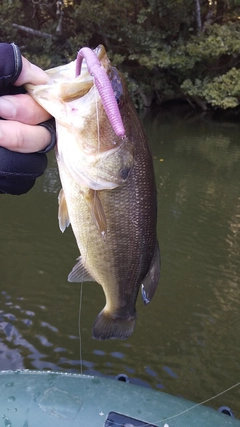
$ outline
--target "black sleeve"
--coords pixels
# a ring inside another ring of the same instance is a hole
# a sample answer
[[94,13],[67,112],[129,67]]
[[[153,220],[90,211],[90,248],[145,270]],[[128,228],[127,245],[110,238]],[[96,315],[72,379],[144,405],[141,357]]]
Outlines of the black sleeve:
[[28,192],[34,185],[37,177],[41,176],[44,172],[47,166],[47,157],[45,154],[35,153],[29,153],[29,154],[14,152],[0,146],[0,193],[16,195],[20,195]]
[[22,69],[22,60],[20,51],[18,47],[14,43],[10,44],[6,43],[0,43],[0,91],[2,96],[2,92],[16,81],[20,74]]
[[[0,147],[0,193],[18,195],[26,193],[33,187],[37,178],[43,174],[47,166],[47,158],[46,153],[52,149],[56,143],[56,137],[55,120],[51,119],[48,121],[38,124],[47,128],[51,134],[51,142],[45,149],[37,153],[19,153]],[[14,83],[20,75],[22,68],[22,62],[20,50],[15,44],[0,43],[0,95],[11,95],[21,93],[26,93],[25,88],[13,86]]]

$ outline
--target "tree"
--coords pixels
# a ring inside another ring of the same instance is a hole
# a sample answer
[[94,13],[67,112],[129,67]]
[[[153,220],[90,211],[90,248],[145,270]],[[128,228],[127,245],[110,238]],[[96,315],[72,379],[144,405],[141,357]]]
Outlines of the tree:
[[[44,68],[52,67],[69,61],[76,57],[77,51],[83,46],[95,47],[100,43],[104,44],[113,63],[118,66],[125,75],[136,104],[140,106],[154,103],[161,104],[168,100],[184,99],[192,105],[203,109],[214,108],[238,108],[240,97],[238,83],[239,79],[240,49],[240,0],[123,0],[119,2],[112,0],[17,0],[2,0],[0,7],[1,16],[0,31],[2,40],[15,41],[21,48],[23,54]],[[34,30],[32,37],[28,35]]]

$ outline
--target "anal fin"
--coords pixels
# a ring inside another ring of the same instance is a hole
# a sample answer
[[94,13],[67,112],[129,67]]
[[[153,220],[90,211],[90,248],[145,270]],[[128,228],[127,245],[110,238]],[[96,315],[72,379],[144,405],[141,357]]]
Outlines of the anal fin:
[[160,275],[160,252],[158,242],[156,244],[154,253],[152,261],[148,272],[142,282],[141,287],[141,291],[144,304],[147,305],[151,300],[154,294],[159,281]]
[[68,281],[71,282],[80,282],[91,281],[95,281],[89,273],[84,265],[83,261],[81,256],[80,256],[77,263],[73,268],[69,275],[68,276]]

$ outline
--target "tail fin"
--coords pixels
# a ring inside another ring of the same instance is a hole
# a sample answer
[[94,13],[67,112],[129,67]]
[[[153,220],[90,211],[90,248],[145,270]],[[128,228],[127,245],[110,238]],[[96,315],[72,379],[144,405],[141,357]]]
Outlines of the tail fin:
[[129,315],[129,317],[112,316],[108,314],[103,310],[102,310],[97,317],[93,325],[93,337],[100,340],[115,339],[113,338],[121,339],[125,339],[129,337],[132,333],[134,329],[136,317],[135,313],[133,316]]

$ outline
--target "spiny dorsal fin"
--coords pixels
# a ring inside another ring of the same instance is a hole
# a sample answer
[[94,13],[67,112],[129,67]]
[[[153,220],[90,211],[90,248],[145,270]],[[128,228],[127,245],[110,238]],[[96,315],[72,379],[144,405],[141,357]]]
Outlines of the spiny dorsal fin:
[[83,263],[82,257],[80,256],[77,263],[73,268],[72,270],[68,276],[68,281],[71,282],[80,282],[91,281],[95,281],[92,277],[88,272],[86,268]]
[[141,287],[142,296],[144,304],[147,305],[151,300],[154,294],[159,281],[160,275],[160,252],[158,242],[156,244],[154,253],[152,261],[148,272],[142,282]]
[[59,193],[58,200],[59,207],[58,209],[58,213],[59,227],[62,232],[64,232],[66,228],[70,225],[70,220],[69,218],[67,205],[64,192],[62,188]]

